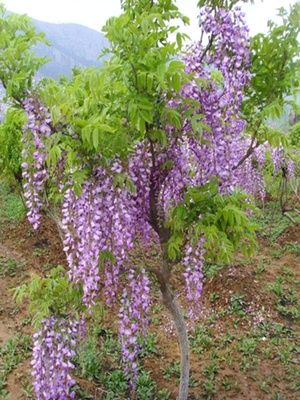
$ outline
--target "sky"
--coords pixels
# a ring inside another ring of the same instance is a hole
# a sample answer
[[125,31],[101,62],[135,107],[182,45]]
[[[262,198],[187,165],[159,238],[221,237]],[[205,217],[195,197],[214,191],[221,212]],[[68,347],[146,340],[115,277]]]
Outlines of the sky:
[[[91,28],[100,31],[106,20],[111,16],[117,16],[120,12],[120,0],[22,0],[0,0],[5,6],[7,10],[22,14],[26,14],[35,19],[48,22],[57,23],[77,23]],[[251,34],[253,35],[259,32],[266,32],[268,19],[276,20],[276,9],[283,7],[288,8],[290,4],[294,3],[298,0],[255,0],[255,5],[248,4],[243,6]],[[197,20],[198,9],[196,8],[197,0],[177,0],[176,2],[181,12],[189,17],[192,25],[184,30],[194,41],[199,37],[199,30]]]

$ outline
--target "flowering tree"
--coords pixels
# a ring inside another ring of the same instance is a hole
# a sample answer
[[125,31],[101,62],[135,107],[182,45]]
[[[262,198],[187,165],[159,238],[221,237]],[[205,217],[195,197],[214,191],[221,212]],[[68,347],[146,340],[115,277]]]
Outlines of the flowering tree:
[[[75,70],[71,80],[58,83],[50,80],[42,83],[35,92],[29,90],[21,102],[29,120],[23,134],[23,179],[29,219],[35,229],[39,227],[41,210],[46,204],[59,226],[69,267],[69,278],[73,286],[82,288],[82,303],[91,313],[102,286],[108,303],[117,303],[117,293],[121,291],[119,317],[123,361],[128,378],[134,388],[137,370],[138,337],[146,333],[151,285],[150,275],[159,284],[164,304],[171,314],[176,326],[181,355],[180,400],[187,400],[189,376],[189,349],[188,334],[183,316],[170,285],[174,261],[182,260],[190,316],[197,316],[202,288],[202,267],[205,260],[229,261],[238,248],[250,253],[255,247],[255,225],[249,221],[247,211],[254,208],[249,199],[251,195],[263,195],[263,176],[258,166],[264,163],[264,152],[258,147],[263,141],[257,130],[248,137],[245,132],[247,123],[258,99],[251,91],[251,63],[249,34],[241,9],[233,2],[223,1],[199,2],[202,40],[183,52],[182,44],[185,37],[172,22],[179,18],[186,24],[188,20],[170,0],[121,0],[122,16],[108,20],[103,29],[111,44],[111,57],[102,69]],[[65,372],[72,367],[68,360],[72,355],[79,336],[77,321],[67,323],[57,306],[55,315],[50,307],[37,336],[34,349],[35,387],[38,398],[68,398],[73,381]],[[146,249],[150,240],[154,241],[161,252],[160,266],[136,265],[130,257],[137,237]],[[255,114],[262,125],[272,98],[260,112]],[[49,381],[56,364],[60,364],[58,375]],[[48,201],[59,196],[61,208]],[[59,359],[57,354],[63,347],[67,358]],[[281,69],[287,71],[288,60]],[[176,34],[174,43],[169,36]]]

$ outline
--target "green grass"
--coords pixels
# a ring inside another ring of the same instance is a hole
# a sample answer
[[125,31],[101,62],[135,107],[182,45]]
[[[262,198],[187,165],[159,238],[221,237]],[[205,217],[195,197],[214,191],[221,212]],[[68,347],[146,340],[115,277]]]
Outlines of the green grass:
[[24,262],[20,263],[19,263],[14,259],[3,256],[0,255],[0,278],[10,277],[14,277],[16,276],[23,270],[24,266]]
[[9,398],[9,394],[6,388],[8,375],[25,359],[31,355],[31,345],[32,339],[30,335],[17,334],[15,337],[7,339],[7,340],[0,348],[0,398],[4,400]]
[[25,210],[24,205],[19,194],[18,194],[10,188],[10,186],[0,181],[0,217],[10,219],[22,219],[25,215]]

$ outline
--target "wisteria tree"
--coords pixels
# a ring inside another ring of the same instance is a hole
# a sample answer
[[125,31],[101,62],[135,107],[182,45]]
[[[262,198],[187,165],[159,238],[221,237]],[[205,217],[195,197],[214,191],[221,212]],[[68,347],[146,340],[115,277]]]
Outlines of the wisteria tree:
[[[258,38],[252,60],[256,74],[251,76],[250,39],[244,16],[236,1],[200,1],[200,41],[184,50],[183,43],[186,36],[178,31],[175,21],[179,19],[186,25],[188,20],[171,0],[121,0],[122,16],[108,20],[103,29],[110,42],[110,58],[101,69],[74,70],[72,80],[44,80],[35,91],[22,91],[21,103],[28,117],[28,125],[23,128],[22,164],[24,188],[30,222],[38,230],[42,210],[46,207],[58,224],[69,266],[69,279],[73,287],[80,287],[84,307],[91,313],[102,289],[108,303],[119,304],[119,323],[125,371],[134,391],[137,371],[138,337],[146,333],[152,282],[159,283],[163,303],[170,313],[175,323],[181,355],[180,400],[187,400],[189,379],[189,340],[182,310],[175,297],[170,284],[175,262],[180,262],[186,283],[186,295],[190,306],[188,315],[198,318],[202,288],[202,268],[205,261],[230,261],[235,250],[241,249],[247,255],[255,249],[255,226],[247,216],[254,208],[250,196],[264,195],[263,176],[264,151],[261,145],[270,134],[268,128],[262,129],[265,119],[288,90],[292,90],[292,84],[282,87],[282,79],[287,81],[297,47],[292,36],[293,47],[288,56],[284,53],[278,77],[266,95],[261,86],[265,75],[264,69],[258,84],[258,73],[263,59]],[[74,383],[68,373],[76,344],[81,336],[75,311],[68,320],[61,312],[59,301],[56,309],[51,306],[35,339],[33,364],[37,399],[73,398],[69,391]],[[137,239],[146,249],[150,242],[155,243],[161,254],[159,266],[136,265],[131,256]],[[287,25],[292,21],[296,30],[300,4],[296,5],[281,31],[286,40]],[[264,94],[267,100],[259,109]],[[275,141],[280,146],[280,138],[276,137]]]

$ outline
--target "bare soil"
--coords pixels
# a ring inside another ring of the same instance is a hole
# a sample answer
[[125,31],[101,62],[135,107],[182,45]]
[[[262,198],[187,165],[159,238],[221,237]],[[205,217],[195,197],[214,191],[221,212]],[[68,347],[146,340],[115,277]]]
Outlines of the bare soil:
[[[270,289],[270,285],[278,284],[278,276],[283,278],[282,284],[287,292],[291,286],[295,292],[292,306],[299,303],[300,275],[300,251],[285,250],[287,245],[294,246],[300,243],[300,226],[292,226],[283,232],[274,244],[265,238],[260,240],[260,248],[258,254],[251,260],[246,260],[240,257],[236,264],[224,267],[214,276],[207,277],[205,281],[202,302],[202,311],[199,321],[187,321],[190,332],[192,353],[191,358],[191,377],[190,400],[203,399],[221,400],[236,399],[240,400],[281,399],[295,400],[300,399],[300,314],[279,312],[278,305],[281,301],[286,306],[287,300]],[[19,222],[2,219],[0,225],[0,346],[18,333],[27,334],[32,333],[27,304],[15,305],[11,289],[28,279],[30,273],[44,274],[53,266],[66,264],[59,237],[55,225],[46,218],[38,231],[34,233],[26,220]],[[174,327],[166,311],[159,309],[159,295],[156,294],[153,303],[150,331],[154,333],[157,339],[157,354],[147,358],[143,363],[160,388],[168,388],[171,393],[170,399],[176,399],[178,387],[178,377],[175,373],[169,378],[163,373],[168,365],[172,365],[179,360],[179,352]],[[12,400],[21,400],[29,398],[23,391],[25,383],[30,379],[30,359],[27,358],[9,373],[7,384],[7,389]],[[185,307],[183,279],[179,275],[174,278],[174,286],[179,302]],[[91,391],[95,399],[102,398],[96,384],[79,379],[80,384]],[[116,328],[116,312],[110,312],[105,315],[104,321],[107,326]],[[289,346],[289,360],[284,359],[282,351]],[[7,267],[7,260],[15,260],[14,268]],[[204,331],[198,331],[202,326]],[[213,371],[213,365],[218,366]]]

